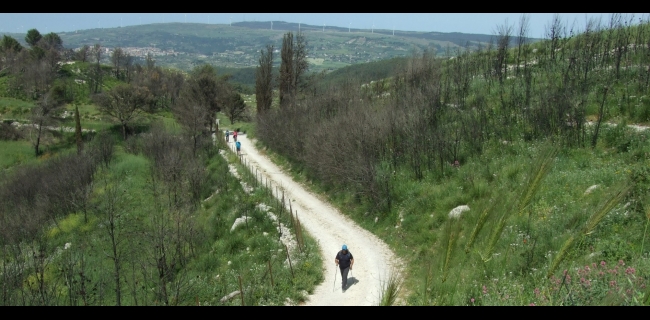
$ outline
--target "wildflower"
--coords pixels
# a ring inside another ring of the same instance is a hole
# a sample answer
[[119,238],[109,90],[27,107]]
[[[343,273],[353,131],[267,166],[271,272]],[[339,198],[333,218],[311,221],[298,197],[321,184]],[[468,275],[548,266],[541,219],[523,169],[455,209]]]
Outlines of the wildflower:
[[71,244],[70,242],[66,243],[64,246],[64,250],[66,250],[70,248]]
[[530,303],[529,306],[535,306],[535,304],[534,303]]
[[473,298],[471,298],[470,302],[473,304],[475,301],[475,299]]
[[535,296],[539,296],[540,292],[539,288],[535,288],[534,291]]
[[635,274],[635,269],[630,267],[628,267],[627,269],[626,267],[625,274],[627,275],[631,274]]
[[609,284],[610,287],[616,287],[617,283],[616,281],[610,281]]
[[626,265],[625,264],[623,260],[619,260],[618,265],[622,266]]
[[589,266],[585,266],[584,270],[587,272],[590,272],[590,270]]
[[600,264],[601,267],[605,267],[606,265],[605,261],[601,261]]
[[483,294],[487,294],[488,292],[487,287],[484,285],[482,288],[482,290]]

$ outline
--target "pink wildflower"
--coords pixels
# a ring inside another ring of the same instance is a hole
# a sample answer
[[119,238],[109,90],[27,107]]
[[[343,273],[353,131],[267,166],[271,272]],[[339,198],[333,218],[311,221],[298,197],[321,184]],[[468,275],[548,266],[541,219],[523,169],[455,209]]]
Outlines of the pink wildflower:
[[592,267],[595,269],[597,267],[596,263],[592,263]]
[[535,304],[534,303],[530,303],[529,306],[535,306]]
[[474,298],[471,298],[470,301],[472,304],[476,301],[475,300]]
[[584,270],[587,272],[590,272],[590,270],[589,266],[585,266]]
[[601,261],[600,264],[601,267],[605,267],[606,265],[605,261]]
[[610,281],[609,284],[610,287],[616,287],[617,283],[616,281]]
[[625,274],[629,275],[630,274],[635,274],[635,269],[631,267],[627,267],[629,268],[626,268]]
[[625,264],[623,260],[619,260],[618,263],[620,266],[624,266]]
[[487,294],[488,292],[487,287],[484,285],[482,288],[482,290],[483,294]]

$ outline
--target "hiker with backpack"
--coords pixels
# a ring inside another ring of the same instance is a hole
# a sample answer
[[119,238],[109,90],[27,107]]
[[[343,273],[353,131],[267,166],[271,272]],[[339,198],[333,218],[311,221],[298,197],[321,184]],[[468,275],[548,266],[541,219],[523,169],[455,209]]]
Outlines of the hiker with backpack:
[[225,136],[226,142],[229,142],[229,138],[230,134],[229,130],[226,130],[225,132]]
[[342,281],[342,289],[344,292],[347,288],[347,280],[348,272],[351,270],[354,263],[354,259],[350,251],[348,250],[347,245],[343,244],[342,249],[337,254],[334,261],[336,265],[340,268]]
[[233,133],[233,137],[235,142],[237,142],[237,137],[238,133],[237,130],[234,130]]
[[236,147],[237,155],[240,155],[241,154],[240,150],[241,152],[241,144],[238,140],[235,144],[236,144]]

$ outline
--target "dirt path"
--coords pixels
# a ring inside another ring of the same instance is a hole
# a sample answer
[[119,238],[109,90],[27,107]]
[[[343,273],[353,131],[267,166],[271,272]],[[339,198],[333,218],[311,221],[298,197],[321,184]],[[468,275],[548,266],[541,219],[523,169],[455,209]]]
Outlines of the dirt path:
[[[237,137],[242,146],[242,157],[250,168],[257,169],[264,177],[272,182],[274,193],[276,185],[279,190],[284,190],[287,204],[290,199],[293,212],[298,212],[298,216],[302,224],[312,237],[318,241],[324,264],[324,282],[318,285],[305,305],[360,305],[364,306],[377,305],[383,280],[388,278],[389,273],[397,261],[394,254],[382,240],[357,225],[350,219],[342,215],[338,210],[305,189],[255,148],[254,141],[249,141],[245,134],[241,134]],[[333,262],[336,254],[340,249],[342,244],[346,244],[354,256],[355,262],[353,269],[348,277],[348,289],[342,293],[340,272]],[[229,145],[234,151],[234,144],[231,138]]]

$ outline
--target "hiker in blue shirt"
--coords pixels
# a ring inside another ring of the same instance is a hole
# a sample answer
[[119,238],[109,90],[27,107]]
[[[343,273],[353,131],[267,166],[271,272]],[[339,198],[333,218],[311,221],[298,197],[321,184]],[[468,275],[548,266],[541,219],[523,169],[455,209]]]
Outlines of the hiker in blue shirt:
[[238,140],[236,143],[237,156],[238,155],[240,155],[241,148],[241,144]]
[[342,283],[342,289],[344,292],[347,288],[347,277],[349,270],[351,270],[354,263],[354,259],[350,251],[348,250],[347,245],[344,244],[341,251],[338,252],[335,258],[335,264],[339,267],[341,271]]
[[230,134],[229,130],[226,130],[225,135],[226,142],[229,142],[229,138]]

